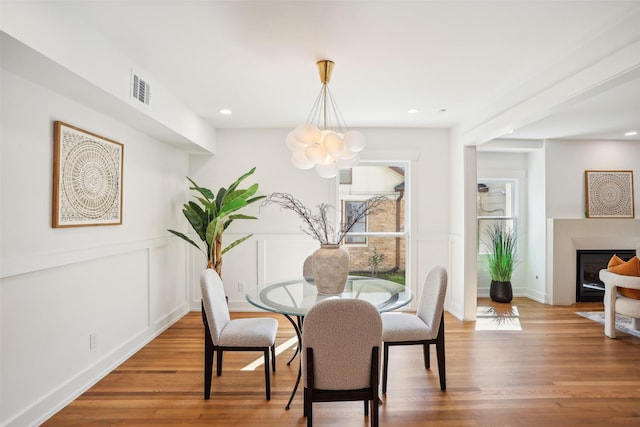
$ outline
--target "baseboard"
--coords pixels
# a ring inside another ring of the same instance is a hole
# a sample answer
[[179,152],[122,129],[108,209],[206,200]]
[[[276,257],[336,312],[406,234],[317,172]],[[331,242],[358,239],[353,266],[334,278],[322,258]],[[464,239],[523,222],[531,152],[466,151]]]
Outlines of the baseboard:
[[40,425],[81,395],[129,358],[189,312],[187,305],[182,305],[154,325],[143,331],[121,346],[110,353],[90,367],[81,372],[61,386],[26,409],[22,413],[5,423],[3,427],[12,427],[35,426]]

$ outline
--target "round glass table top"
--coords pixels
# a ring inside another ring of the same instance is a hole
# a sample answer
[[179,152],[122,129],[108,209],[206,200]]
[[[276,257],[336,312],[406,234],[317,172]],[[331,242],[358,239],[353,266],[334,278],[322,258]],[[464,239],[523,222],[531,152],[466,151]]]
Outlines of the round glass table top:
[[308,282],[302,278],[271,282],[260,285],[246,294],[247,301],[253,305],[264,310],[295,316],[305,316],[308,310],[316,303],[329,298],[355,298],[365,300],[373,304],[381,313],[394,310],[408,304],[413,298],[413,293],[402,284],[378,278],[355,276],[348,276],[344,291],[340,294],[319,294],[316,286]]

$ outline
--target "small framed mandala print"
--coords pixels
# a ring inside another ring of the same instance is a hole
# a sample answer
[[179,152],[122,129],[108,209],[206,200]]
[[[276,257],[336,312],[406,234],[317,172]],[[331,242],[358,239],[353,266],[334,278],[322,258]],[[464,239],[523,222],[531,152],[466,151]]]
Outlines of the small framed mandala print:
[[634,202],[633,171],[622,170],[620,171],[592,171],[586,170],[585,175],[586,201],[586,210],[588,218],[634,218]]
[[53,228],[105,225],[122,225],[123,164],[124,148],[122,144],[59,121],[54,121],[54,151],[53,206],[52,224]]

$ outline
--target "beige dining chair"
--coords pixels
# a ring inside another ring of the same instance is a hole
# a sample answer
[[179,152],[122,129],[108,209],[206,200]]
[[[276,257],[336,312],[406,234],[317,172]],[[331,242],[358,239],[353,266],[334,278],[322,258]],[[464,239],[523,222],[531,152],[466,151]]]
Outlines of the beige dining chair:
[[222,375],[223,351],[263,351],[264,358],[266,399],[270,401],[270,352],[271,354],[271,367],[274,373],[276,369],[275,340],[279,322],[273,318],[251,318],[231,319],[226,300],[223,283],[216,271],[212,269],[205,269],[201,274],[200,280],[202,295],[202,313],[205,330],[204,373],[204,399],[210,399],[210,394],[214,356],[217,351],[217,377]]
[[371,408],[370,426],[378,427],[378,420],[380,349],[382,338],[382,324],[381,317],[376,308],[369,302],[355,299],[342,299],[337,297],[327,299],[316,304],[309,310],[303,321],[301,362],[304,391],[304,414],[307,418],[307,427],[313,426],[313,402],[353,401],[363,400],[365,416],[369,414],[369,404]]
[[389,347],[403,345],[422,345],[425,368],[430,370],[430,345],[435,343],[437,356],[440,387],[442,391],[446,390],[445,351],[444,303],[447,285],[447,270],[441,266],[435,266],[427,274],[421,293],[416,314],[395,312],[382,314],[384,348],[383,367],[382,392],[386,394],[389,358]]

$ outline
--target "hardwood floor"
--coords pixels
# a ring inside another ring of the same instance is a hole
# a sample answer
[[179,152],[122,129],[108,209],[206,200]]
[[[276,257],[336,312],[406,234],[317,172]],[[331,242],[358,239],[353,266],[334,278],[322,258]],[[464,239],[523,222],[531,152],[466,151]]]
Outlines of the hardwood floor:
[[[384,403],[380,408],[380,425],[393,426],[640,426],[640,339],[621,333],[614,339],[605,338],[602,325],[576,315],[574,311],[602,311],[602,303],[581,303],[570,306],[543,305],[524,298],[515,298],[512,304],[518,307],[522,331],[475,331],[475,322],[462,322],[446,313],[446,336],[447,392],[440,392],[434,348],[432,351],[432,370],[424,371],[420,346],[391,347],[388,389]],[[242,367],[259,358],[262,354],[226,353],[223,376],[213,378],[211,400],[203,401],[203,328],[200,313],[194,312],[186,316],[77,399],[46,422],[44,426],[100,426],[113,425],[136,426],[195,426],[202,425],[235,426],[303,426],[307,421],[302,415],[302,391],[298,392],[289,411],[285,410],[298,368],[298,360],[287,366],[293,346],[277,357],[277,371],[272,377],[272,400],[267,402],[264,397],[264,372],[261,365],[253,371],[240,371]],[[319,426],[368,426],[360,402],[314,404],[314,425]],[[295,335],[285,317],[277,316],[280,322],[277,344],[281,344]],[[500,311],[510,306],[480,299],[478,305],[494,305]],[[234,317],[260,315],[255,313],[235,313]]]

